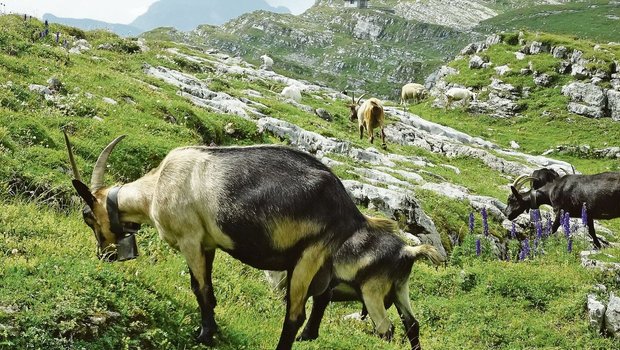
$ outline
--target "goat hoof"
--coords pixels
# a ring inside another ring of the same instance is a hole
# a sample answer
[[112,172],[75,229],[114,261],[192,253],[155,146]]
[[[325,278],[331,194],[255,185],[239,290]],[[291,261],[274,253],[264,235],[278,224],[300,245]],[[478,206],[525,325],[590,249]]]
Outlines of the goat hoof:
[[201,331],[197,338],[196,337],[197,342],[207,346],[214,346],[215,344],[214,335],[216,330],[209,330],[201,329]]

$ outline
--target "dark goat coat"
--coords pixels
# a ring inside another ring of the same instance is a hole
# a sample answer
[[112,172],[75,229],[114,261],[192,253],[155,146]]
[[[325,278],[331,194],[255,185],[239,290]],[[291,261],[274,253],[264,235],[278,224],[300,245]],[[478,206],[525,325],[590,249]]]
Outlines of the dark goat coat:
[[566,175],[538,189],[533,189],[527,192],[520,193],[512,186],[512,192],[508,200],[508,205],[504,212],[508,219],[512,220],[529,208],[537,208],[544,203],[553,206],[555,216],[552,231],[556,232],[560,225],[560,212],[569,213],[570,217],[581,217],[583,204],[586,205],[589,233],[596,247],[601,247],[600,243],[595,233],[593,219],[610,219],[620,217],[620,172],[607,172],[591,175]]
[[534,178],[532,184],[532,188],[536,189],[540,188],[546,184],[554,181],[561,176],[555,170],[547,168],[541,168],[533,171],[531,177]]

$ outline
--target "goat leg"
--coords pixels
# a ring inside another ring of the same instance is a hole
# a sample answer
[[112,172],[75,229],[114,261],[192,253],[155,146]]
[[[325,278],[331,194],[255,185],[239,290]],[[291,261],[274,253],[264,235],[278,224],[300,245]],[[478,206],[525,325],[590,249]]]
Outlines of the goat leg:
[[201,314],[201,328],[200,333],[197,338],[197,342],[210,346],[214,345],[214,335],[217,331],[218,327],[214,318],[214,309],[216,305],[216,300],[213,292],[212,277],[212,267],[215,254],[215,250],[204,252],[200,258],[187,262],[190,266],[191,286],[200,308]]
[[591,237],[593,241],[593,243],[596,249],[600,249],[601,248],[601,244],[596,235],[594,225],[594,220],[592,217],[588,217],[587,223],[589,234]]
[[298,341],[313,340],[318,338],[320,324],[324,314],[326,308],[331,300],[332,290],[331,288],[327,288],[322,294],[313,297],[313,304],[310,315],[306,324],[301,334],[297,339]]

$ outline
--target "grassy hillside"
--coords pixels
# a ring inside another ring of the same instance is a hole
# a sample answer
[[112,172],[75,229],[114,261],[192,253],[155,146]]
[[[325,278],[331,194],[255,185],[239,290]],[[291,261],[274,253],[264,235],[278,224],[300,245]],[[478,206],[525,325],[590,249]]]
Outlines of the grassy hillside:
[[476,30],[492,33],[504,30],[511,31],[516,30],[539,31],[568,35],[603,42],[613,41],[618,42],[620,39],[617,32],[620,25],[620,6],[616,1],[599,0],[557,5],[548,5],[530,6],[502,13],[495,17],[486,20],[480,23]]
[[[134,41],[120,39],[106,32],[83,32],[72,28],[52,25],[49,31],[62,33],[58,44],[52,36],[33,41],[31,36],[44,28],[37,20],[26,22],[15,16],[0,16],[0,50],[0,266],[0,349],[202,349],[193,340],[201,316],[189,286],[189,274],[181,256],[158,238],[154,228],[144,227],[137,235],[141,256],[135,260],[110,265],[95,258],[95,238],[81,219],[81,203],[72,196],[71,177],[61,130],[70,133],[81,173],[87,178],[101,149],[118,134],[128,135],[111,156],[107,183],[132,181],[156,165],[170,149],[181,145],[214,143],[225,145],[287,142],[259,132],[253,122],[236,116],[213,113],[196,106],[177,94],[177,88],[145,74],[143,65],[161,66],[195,75],[215,90],[246,98],[248,89],[260,92],[261,113],[295,123],[323,135],[350,141],[357,148],[371,147],[366,140],[357,140],[356,127],[347,121],[347,106],[320,93],[305,94],[301,103],[330,111],[335,121],[326,122],[275,97],[284,84],[247,79],[243,74],[221,75],[208,63],[200,64],[169,52],[170,46],[193,56],[216,59],[200,49],[162,41],[147,41],[149,51],[141,51]],[[579,239],[570,253],[561,234],[544,241],[544,249],[522,262],[515,261],[518,242],[511,241],[513,261],[498,261],[485,243],[480,257],[475,254],[475,236],[468,233],[467,216],[474,210],[466,203],[421,190],[415,193],[444,238],[459,234],[463,241],[456,245],[445,244],[452,253],[448,266],[435,269],[423,263],[416,264],[410,283],[413,310],[421,325],[421,342],[426,349],[571,349],[575,348],[606,349],[618,348],[618,342],[599,335],[588,327],[584,298],[596,283],[604,283],[611,291],[620,292],[620,285],[614,275],[581,269],[577,252],[586,245]],[[246,349],[273,348],[277,342],[285,307],[280,297],[266,286],[261,273],[219,251],[215,260],[214,283],[217,300],[216,318],[219,323],[218,349]],[[319,340],[295,344],[295,349],[401,349],[407,347],[395,310],[388,313],[396,326],[395,342],[388,343],[372,335],[372,324],[342,319],[345,315],[360,309],[357,303],[336,303],[327,308]],[[466,187],[473,193],[506,198],[505,176],[468,157],[448,159],[412,146],[389,145],[389,152],[399,155],[417,155],[432,163],[458,166],[460,175],[442,166],[424,174],[428,181],[445,180]],[[93,48],[76,56],[61,48],[63,39],[85,38]],[[48,100],[29,88],[32,83],[44,85],[55,76],[63,86]],[[473,126],[475,119],[455,110],[439,121]],[[350,172],[352,160],[337,158],[344,163],[333,170],[342,178],[357,178]],[[576,123],[557,123],[565,133],[578,133],[582,126]],[[587,171],[607,164],[590,158],[578,170]],[[490,221],[491,235],[501,236],[506,234],[497,221]],[[534,133],[540,124],[522,124],[522,134]],[[595,143],[599,135],[584,132],[583,142]],[[480,214],[476,214],[475,234],[482,234]],[[540,146],[523,142],[534,153]],[[223,131],[231,122],[235,132]],[[425,103],[412,108],[429,108]],[[477,134],[473,127],[463,128]]]

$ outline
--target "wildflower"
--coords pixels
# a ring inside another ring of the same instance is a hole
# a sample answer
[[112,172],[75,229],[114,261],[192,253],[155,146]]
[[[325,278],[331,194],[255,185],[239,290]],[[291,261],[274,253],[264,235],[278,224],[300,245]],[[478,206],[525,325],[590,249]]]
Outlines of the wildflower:
[[474,228],[474,215],[472,211],[469,215],[469,228],[470,234],[473,234]]
[[584,227],[587,226],[588,220],[587,216],[587,212],[586,203],[584,202],[582,206],[581,217],[582,223]]
[[489,235],[488,222],[488,215],[485,207],[481,211],[483,226],[483,230],[485,237]]
[[479,256],[481,255],[481,242],[479,238],[476,241],[476,255]]
[[552,224],[553,226],[551,215],[549,215],[551,214],[547,215],[547,221],[545,229],[545,232],[546,236],[550,236],[552,232]]
[[527,237],[523,242],[522,244],[523,246],[524,257],[530,256],[531,251],[530,248],[529,240]]
[[568,238],[570,234],[570,216],[568,212],[567,211],[564,215],[563,226],[566,237]]
[[573,242],[572,237],[569,237],[568,239],[567,250],[570,254],[572,251]]
[[510,233],[511,234],[511,238],[514,239],[516,238],[516,225],[513,221],[512,224],[512,225]]
[[535,226],[537,234],[536,238],[539,239],[541,239],[543,236],[542,221],[540,220],[535,222]]

